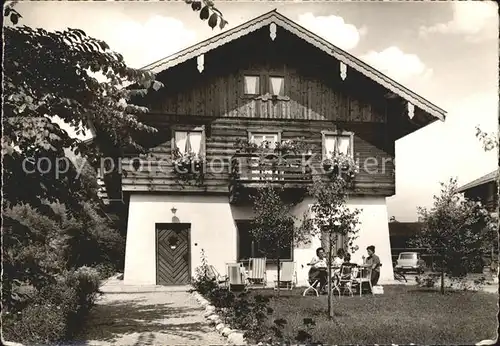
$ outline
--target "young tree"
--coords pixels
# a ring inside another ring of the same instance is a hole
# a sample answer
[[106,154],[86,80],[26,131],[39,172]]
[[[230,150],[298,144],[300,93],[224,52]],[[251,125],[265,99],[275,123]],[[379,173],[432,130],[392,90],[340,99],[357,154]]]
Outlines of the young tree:
[[253,208],[255,216],[252,224],[251,233],[255,241],[259,243],[259,250],[267,256],[271,256],[276,259],[277,271],[277,295],[280,296],[280,270],[282,253],[291,245],[303,244],[309,242],[309,233],[298,227],[296,227],[297,219],[292,213],[292,208],[297,204],[284,202],[282,198],[283,187],[272,187],[269,183],[264,186],[259,188],[255,196],[252,196]]
[[439,196],[434,196],[434,203],[431,209],[420,207],[418,209],[419,218],[422,223],[422,230],[412,241],[413,246],[425,249],[431,253],[438,255],[441,260],[441,293],[444,294],[444,279],[445,273],[453,277],[464,277],[473,265],[479,261],[491,248],[491,243],[496,239],[495,223],[490,214],[479,202],[471,201],[456,193],[457,187],[457,179],[451,179],[447,184],[441,183],[442,188]]
[[[326,243],[328,274],[328,282],[332,283],[332,275],[331,277],[333,252],[337,244],[338,238],[344,238],[343,248],[347,248],[352,252],[357,251],[358,247],[354,245],[354,241],[357,237],[357,227],[359,223],[358,217],[361,210],[348,208],[346,204],[348,196],[348,182],[339,176],[331,181],[325,181],[320,178],[316,178],[310,192],[315,201],[308,212],[304,216],[303,228],[304,227],[314,234],[322,237],[322,243]],[[333,319],[332,289],[328,290],[328,316]]]

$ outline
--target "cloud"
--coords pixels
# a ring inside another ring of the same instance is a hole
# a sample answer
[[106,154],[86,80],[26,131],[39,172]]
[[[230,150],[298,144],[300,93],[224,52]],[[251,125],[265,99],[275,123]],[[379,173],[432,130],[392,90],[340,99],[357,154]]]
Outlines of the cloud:
[[453,9],[453,16],[451,20],[444,23],[440,23],[430,26],[424,26],[420,28],[419,33],[421,37],[427,37],[432,34],[436,33],[447,34],[460,34],[465,35],[467,40],[472,41],[478,41],[490,38],[495,38],[498,31],[495,27],[498,23],[496,4],[494,2],[478,1],[457,1],[452,3]]
[[410,81],[418,76],[420,81],[429,79],[432,75],[433,71],[425,65],[417,55],[405,53],[397,47],[393,46],[379,52],[371,51],[359,58],[365,62],[396,80],[402,82]]
[[349,50],[357,46],[361,36],[365,35],[367,31],[366,26],[359,29],[354,25],[345,23],[344,18],[332,15],[328,16],[315,16],[309,12],[301,15],[300,14],[297,22],[305,28],[316,34],[342,49]]
[[151,17],[144,23],[129,20],[123,21],[115,21],[108,26],[107,41],[113,50],[121,53],[129,66],[138,68],[158,60],[190,46],[196,41],[196,33],[185,26],[182,21],[174,18],[155,15]]

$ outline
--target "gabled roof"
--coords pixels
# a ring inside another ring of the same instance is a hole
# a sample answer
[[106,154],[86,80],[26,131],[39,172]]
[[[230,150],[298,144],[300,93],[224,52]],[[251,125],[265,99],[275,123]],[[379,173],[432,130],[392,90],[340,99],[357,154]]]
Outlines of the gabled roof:
[[[286,30],[320,49],[346,65],[364,75],[409,102],[435,117],[443,121],[447,112],[388,77],[367,64],[299,25],[292,20],[273,10],[234,28],[199,43],[167,57],[148,65],[142,68],[157,73],[179,64],[215,49],[225,44],[244,36],[273,23],[278,27]],[[277,37],[279,37],[279,30],[277,30]]]
[[469,183],[464,185],[457,190],[457,192],[464,192],[472,188],[492,182],[497,181],[498,177],[498,172],[499,171],[495,170]]

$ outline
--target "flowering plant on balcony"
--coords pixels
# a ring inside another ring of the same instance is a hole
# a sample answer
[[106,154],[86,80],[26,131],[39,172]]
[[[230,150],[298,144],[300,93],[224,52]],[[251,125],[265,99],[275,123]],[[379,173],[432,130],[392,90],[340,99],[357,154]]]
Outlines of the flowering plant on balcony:
[[353,181],[355,177],[359,172],[359,168],[353,157],[349,155],[342,153],[334,152],[330,152],[330,158],[323,161],[323,168],[329,173],[333,176],[342,178],[347,181]]
[[195,153],[191,151],[185,152],[181,152],[177,147],[172,155],[174,156],[173,163],[174,169],[176,173],[181,174],[201,174],[203,166],[203,159],[200,155]]
[[282,143],[277,143],[274,149],[274,151],[278,152],[282,154],[312,154],[312,147],[306,143],[304,138],[299,138],[295,140],[285,140],[280,142]]
[[237,153],[243,152],[244,153],[252,153],[256,152],[259,148],[259,146],[255,143],[246,139],[237,139],[233,146],[235,147]]

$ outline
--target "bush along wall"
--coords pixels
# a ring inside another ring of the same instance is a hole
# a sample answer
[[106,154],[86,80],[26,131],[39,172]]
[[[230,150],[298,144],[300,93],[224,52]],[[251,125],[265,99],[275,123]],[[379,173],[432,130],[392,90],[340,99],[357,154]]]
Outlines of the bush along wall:
[[232,292],[225,286],[220,286],[212,275],[203,250],[202,251],[202,265],[196,269],[196,274],[192,281],[195,297],[205,309],[205,316],[220,334],[228,338],[229,343],[240,345],[247,343],[252,344],[269,345],[297,343],[322,344],[313,340],[310,332],[314,325],[314,320],[310,318],[304,318],[304,328],[298,331],[295,340],[286,340],[283,334],[283,329],[287,322],[284,318],[272,320],[273,309],[269,306],[270,298],[260,295],[253,296],[245,292],[238,293]]

